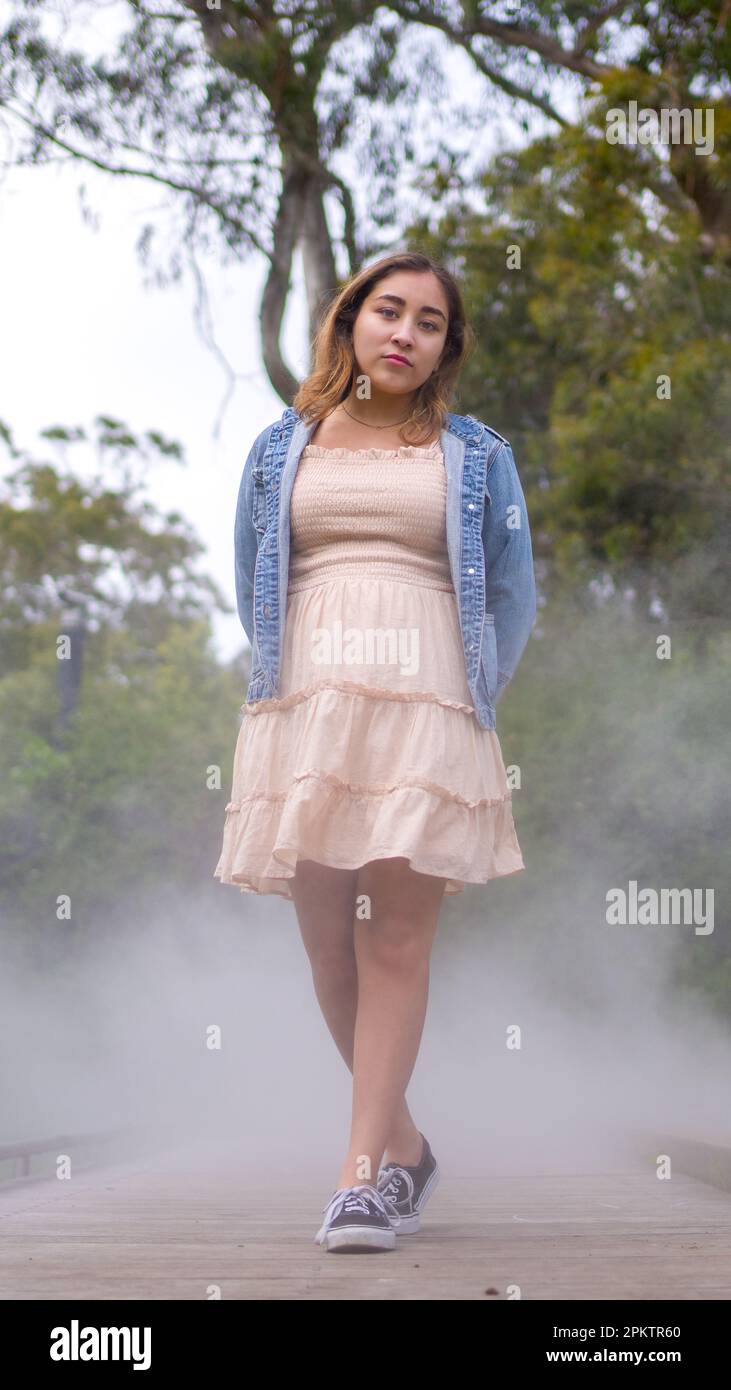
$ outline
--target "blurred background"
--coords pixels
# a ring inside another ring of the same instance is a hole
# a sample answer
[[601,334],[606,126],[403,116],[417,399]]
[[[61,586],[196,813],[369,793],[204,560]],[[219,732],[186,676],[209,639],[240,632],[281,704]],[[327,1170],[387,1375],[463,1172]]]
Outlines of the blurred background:
[[[727,4],[310,4],[140,0],[94,3],[7,2],[0,6],[0,131],[2,138],[0,473],[0,1145],[113,1128],[240,1151],[242,1165],[331,1169],[348,1138],[350,1078],[319,1012],[292,905],[214,882],[250,653],[234,607],[233,522],[241,469],[254,437],[288,405],[306,369],[317,315],[336,285],[382,251],[420,249],[457,272],[478,341],[452,409],[474,415],[510,439],[528,502],[539,594],[538,618],[519,670],[497,712],[526,872],[446,899],[434,949],[429,1013],[408,1104],[447,1162],[464,1168],[608,1165],[648,1123],[702,1137],[727,1135],[731,1021],[729,722],[729,471],[731,407],[731,13]],[[696,916],[620,924],[608,921],[608,895],[684,889]],[[689,112],[671,140],[645,138],[670,110]],[[624,142],[608,138],[613,119],[646,112]]]

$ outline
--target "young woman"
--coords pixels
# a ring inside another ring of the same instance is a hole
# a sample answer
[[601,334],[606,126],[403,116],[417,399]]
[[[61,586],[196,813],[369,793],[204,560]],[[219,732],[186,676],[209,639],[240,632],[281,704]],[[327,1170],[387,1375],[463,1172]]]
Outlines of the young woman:
[[394,1249],[396,1233],[412,1232],[440,1174],[430,1146],[414,1123],[404,1096],[418,1053],[427,1005],[430,956],[443,895],[524,869],[495,722],[495,704],[517,667],[534,621],[536,606],[531,540],[525,501],[509,442],[480,421],[448,412],[461,366],[474,342],[456,281],[447,270],[419,253],[387,255],[354,276],[335,297],[320,325],[315,344],[315,368],[281,419],[257,436],[243,470],[235,526],[237,603],[252,648],[252,669],[235,753],[232,798],[227,806],[222,851],[214,876],[247,892],[277,893],[293,901],[323,1016],[354,1079],[350,1142],[316,1239],[328,1250]]

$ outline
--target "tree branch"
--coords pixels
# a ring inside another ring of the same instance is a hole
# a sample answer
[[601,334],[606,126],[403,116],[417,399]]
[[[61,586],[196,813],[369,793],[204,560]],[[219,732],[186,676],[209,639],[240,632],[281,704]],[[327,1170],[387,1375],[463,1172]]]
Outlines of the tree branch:
[[158,183],[178,192],[186,192],[215,212],[224,224],[228,224],[247,239],[256,249],[269,259],[269,252],[242,221],[230,213],[208,193],[198,186],[161,174],[156,171],[111,164],[92,154],[76,149],[37,120],[28,117],[14,107],[6,105],[5,109],[35,131],[44,135],[48,140],[62,149],[70,156],[110,174],[117,176],[144,178]]
[[520,86],[511,80],[503,76],[470,47],[468,42],[461,42],[458,37],[454,39],[466,50],[479,70],[493,83],[515,99],[525,101],[539,109],[549,118],[565,128],[570,126],[571,122],[567,120],[552,106],[548,100]]
[[493,20],[481,15],[469,20],[457,30],[444,18],[416,0],[388,0],[388,8],[409,22],[420,23],[443,30],[455,42],[469,44],[470,39],[480,36],[497,39],[504,47],[526,49],[538,53],[551,65],[574,71],[593,80],[600,80],[615,69],[605,64],[599,64],[584,54],[563,48],[558,40],[534,30],[518,28],[506,22]]
[[579,34],[573,50],[574,55],[578,56],[583,55],[596,39],[600,28],[611,18],[626,8],[628,0],[615,0],[615,3],[610,4],[589,18]]
[[141,17],[158,20],[161,19],[176,23],[187,22],[193,18],[191,15],[160,11],[150,11],[144,8],[139,0],[127,0],[130,5]]
[[344,220],[343,239],[348,255],[350,274],[354,273],[358,267],[358,261],[356,219],[354,204],[351,191],[342,179],[328,170],[327,186],[338,188],[344,211]]
[[472,27],[457,28],[444,16],[430,10],[421,11],[421,6],[412,4],[409,0],[388,0],[388,8],[410,22],[423,23],[442,32],[451,42],[465,51],[478,69],[491,81],[516,100],[523,100],[539,109],[550,119],[565,127],[570,124],[555,109],[547,99],[521,86],[501,74],[476,51],[471,42],[476,32]]

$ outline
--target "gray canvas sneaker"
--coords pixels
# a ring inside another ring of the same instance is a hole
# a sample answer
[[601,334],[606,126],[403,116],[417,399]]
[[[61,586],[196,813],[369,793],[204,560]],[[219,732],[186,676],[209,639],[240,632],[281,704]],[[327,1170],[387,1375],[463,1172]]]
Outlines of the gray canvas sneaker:
[[417,1165],[412,1166],[388,1164],[378,1170],[377,1189],[382,1198],[392,1206],[400,1218],[395,1228],[398,1235],[414,1233],[420,1229],[420,1214],[436,1187],[441,1175],[428,1141],[422,1133],[423,1146],[421,1159]]
[[326,1251],[393,1250],[396,1244],[395,1231],[399,1218],[394,1204],[386,1197],[382,1196],[373,1184],[362,1184],[334,1191],[324,1210],[325,1218],[315,1238],[315,1243],[324,1244]]

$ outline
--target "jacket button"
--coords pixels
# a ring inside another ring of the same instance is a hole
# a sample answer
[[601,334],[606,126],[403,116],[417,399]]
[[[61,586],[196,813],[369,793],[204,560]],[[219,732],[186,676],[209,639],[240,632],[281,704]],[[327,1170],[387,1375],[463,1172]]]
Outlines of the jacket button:
[[468,505],[468,509],[473,510],[474,508],[474,504],[470,502]]
[[474,574],[474,568],[470,567],[468,570],[469,575],[470,574]]
[[263,616],[267,619],[270,615],[270,607],[268,603],[265,603],[263,609]]

